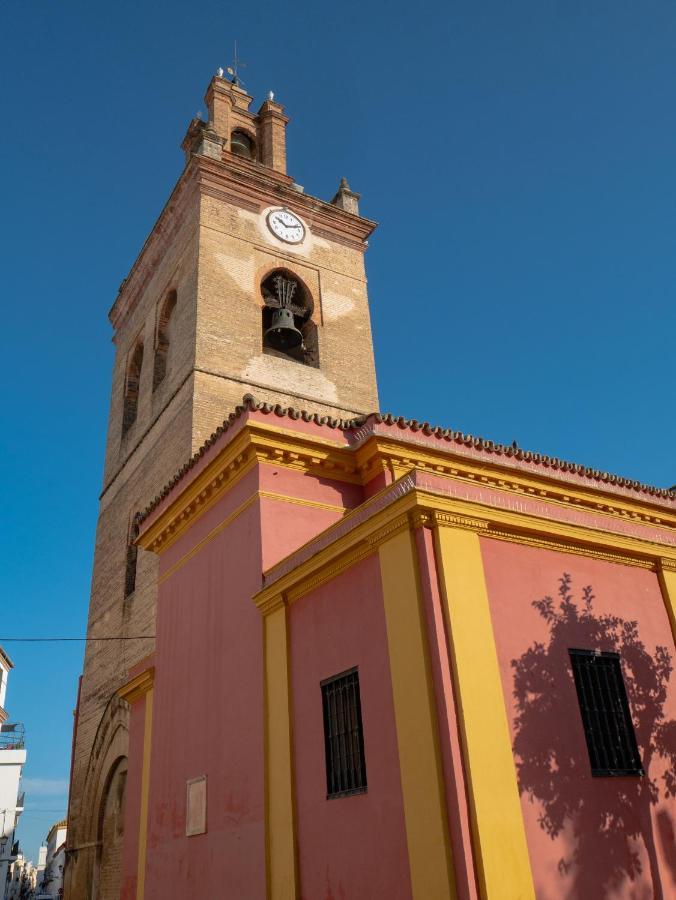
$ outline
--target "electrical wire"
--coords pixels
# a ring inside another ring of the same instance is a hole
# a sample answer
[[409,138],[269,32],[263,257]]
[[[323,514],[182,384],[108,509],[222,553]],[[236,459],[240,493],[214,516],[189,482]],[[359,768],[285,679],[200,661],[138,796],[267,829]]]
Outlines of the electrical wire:
[[0,637],[0,644],[12,642],[86,642],[109,641],[125,641],[149,639],[155,639],[155,635],[141,635],[139,636],[101,637]]

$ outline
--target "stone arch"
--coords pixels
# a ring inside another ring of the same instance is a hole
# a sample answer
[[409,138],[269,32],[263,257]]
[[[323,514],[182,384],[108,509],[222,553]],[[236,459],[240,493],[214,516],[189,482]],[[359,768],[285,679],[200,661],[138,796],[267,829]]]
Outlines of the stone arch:
[[172,337],[171,333],[172,319],[177,303],[177,290],[170,290],[159,307],[159,312],[156,331],[155,350],[153,373],[153,392],[157,389],[164,379],[166,374]]
[[114,761],[105,778],[97,812],[97,845],[92,884],[92,896],[97,900],[119,900],[122,878],[122,854],[123,848],[127,769],[127,756],[119,756]]
[[81,844],[82,850],[75,849],[70,864],[77,870],[76,881],[81,890],[87,889],[87,893],[80,895],[88,900],[108,900],[109,896],[119,900],[119,885],[117,895],[99,892],[99,887],[109,885],[111,880],[106,876],[109,870],[110,858],[101,858],[102,824],[106,819],[106,804],[109,799],[116,796],[120,775],[125,774],[129,743],[129,705],[115,694],[109,701],[99,723],[90,754],[89,765],[80,802],[80,821],[83,829],[77,836],[76,846]]
[[125,375],[124,400],[122,422],[122,437],[124,437],[135,422],[137,417],[141,373],[143,361],[144,346],[142,337],[139,336],[130,354]]

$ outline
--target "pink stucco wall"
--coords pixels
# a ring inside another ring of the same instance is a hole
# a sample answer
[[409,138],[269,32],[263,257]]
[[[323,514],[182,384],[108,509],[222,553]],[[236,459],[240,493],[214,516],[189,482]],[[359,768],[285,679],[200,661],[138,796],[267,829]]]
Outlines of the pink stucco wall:
[[[378,557],[374,554],[294,603],[289,611],[289,637],[300,888],[302,900],[344,900],[375,897],[391,900],[409,900],[411,892],[386,631]],[[323,720],[320,681],[357,665],[359,672],[368,786],[367,793],[327,800]]]
[[[258,504],[257,500],[160,586],[157,616],[156,680],[153,729],[146,885],[146,900],[218,896],[228,885],[228,897],[265,898],[265,868],[262,717],[250,713],[263,708],[261,615],[250,600],[260,585],[261,553]],[[207,775],[207,834],[185,837],[186,781],[202,775]],[[210,518],[223,520],[240,498],[233,497],[225,500],[219,512],[212,508]]]
[[[606,897],[615,900],[658,900],[676,896],[676,863],[673,839],[676,803],[664,777],[669,765],[658,749],[676,754],[676,684],[668,669],[676,657],[671,630],[656,575],[645,569],[484,538],[481,543],[505,700],[520,782],[522,808],[538,900],[589,900]],[[567,649],[616,650],[621,654],[623,673],[646,777],[592,777]],[[584,588],[590,585],[594,600],[586,613],[583,597]],[[533,602],[551,596],[551,609],[533,607]],[[568,573],[569,583],[561,595],[563,573]],[[665,646],[669,661],[655,648]]]
[[[262,464],[247,474],[207,511],[161,556],[157,619],[157,646],[145,895],[148,900],[183,900],[187,897],[231,897],[252,900],[265,897],[263,644],[261,616],[251,599],[262,586],[262,572],[342,516],[344,507],[356,505],[361,497],[361,487],[308,477],[301,472]],[[185,837],[186,780],[207,775],[207,833]],[[130,856],[126,883],[132,885],[133,869]]]

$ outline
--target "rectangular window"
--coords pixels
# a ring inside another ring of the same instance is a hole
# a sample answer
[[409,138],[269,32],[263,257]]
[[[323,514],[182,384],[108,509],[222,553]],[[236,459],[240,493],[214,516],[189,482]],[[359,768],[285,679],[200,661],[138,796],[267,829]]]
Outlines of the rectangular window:
[[327,782],[327,798],[335,798],[366,791],[367,785],[360,698],[358,670],[355,668],[323,681],[321,685],[323,706]]
[[639,755],[620,664],[620,657],[618,653],[570,649],[569,651],[585,735],[593,776],[620,776],[644,774]]

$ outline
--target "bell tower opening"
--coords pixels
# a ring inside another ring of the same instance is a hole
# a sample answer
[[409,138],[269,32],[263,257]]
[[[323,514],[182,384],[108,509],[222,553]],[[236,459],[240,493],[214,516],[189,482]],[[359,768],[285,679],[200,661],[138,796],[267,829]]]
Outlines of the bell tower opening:
[[237,129],[232,132],[231,139],[231,152],[236,155],[252,161],[256,159],[256,153],[255,142],[251,136],[241,129]]
[[319,369],[319,353],[317,327],[312,319],[314,304],[309,290],[299,277],[287,269],[275,269],[266,276],[261,285],[261,292],[263,300],[262,319],[263,353],[289,359]]

